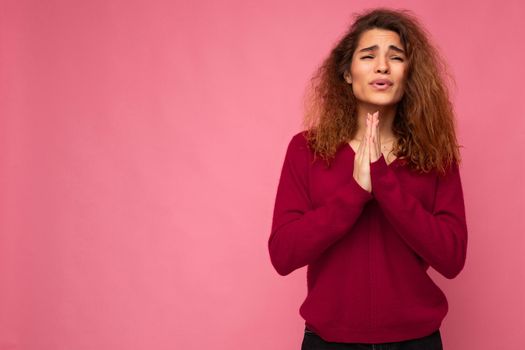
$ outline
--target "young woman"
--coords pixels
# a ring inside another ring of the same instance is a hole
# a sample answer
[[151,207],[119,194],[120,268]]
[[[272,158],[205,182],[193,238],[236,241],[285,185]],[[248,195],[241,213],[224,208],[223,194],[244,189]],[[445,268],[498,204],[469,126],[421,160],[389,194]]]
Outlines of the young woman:
[[380,8],[359,15],[314,76],[305,121],[306,130],[294,135],[288,145],[277,191],[268,247],[272,264],[278,273],[284,276],[307,265],[307,296],[299,310],[306,323],[302,349],[442,349],[440,325],[448,311],[447,298],[426,272],[431,267],[448,279],[454,279],[464,267],[467,247],[467,230],[462,188],[459,170],[460,156],[456,138],[454,115],[446,83],[446,66],[416,18],[409,11]]

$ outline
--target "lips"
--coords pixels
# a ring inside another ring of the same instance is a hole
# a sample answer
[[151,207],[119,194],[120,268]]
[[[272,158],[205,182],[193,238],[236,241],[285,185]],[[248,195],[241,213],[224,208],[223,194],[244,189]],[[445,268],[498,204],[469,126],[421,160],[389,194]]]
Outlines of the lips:
[[393,82],[391,80],[385,79],[375,79],[369,84],[374,85],[382,86],[386,85],[389,86],[393,85]]
[[370,84],[376,90],[383,91],[389,89],[393,84],[393,82],[387,79],[375,79],[377,80],[373,80]]

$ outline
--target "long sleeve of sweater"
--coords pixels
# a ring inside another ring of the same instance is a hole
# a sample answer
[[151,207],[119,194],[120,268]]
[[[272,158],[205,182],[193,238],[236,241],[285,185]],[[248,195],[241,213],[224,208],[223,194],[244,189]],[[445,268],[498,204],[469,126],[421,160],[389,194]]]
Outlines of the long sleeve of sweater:
[[284,276],[299,268],[307,265],[316,259],[329,247],[336,242],[349,231],[360,215],[366,202],[373,198],[372,194],[362,188],[352,177],[320,206],[313,208],[310,199],[308,187],[308,177],[311,160],[311,155],[306,143],[302,134],[297,134],[291,140],[287,149],[276,194],[271,233],[268,241],[268,245],[271,261],[274,267],[279,274]]
[[427,211],[416,198],[402,188],[401,184],[391,168],[387,165],[382,155],[376,162],[371,163],[372,194],[378,202],[385,215],[396,231],[402,238],[423,260],[448,279],[456,277],[462,269],[466,261],[467,238],[467,231],[463,193],[458,164],[453,165],[444,176],[438,175],[434,204],[431,212]]

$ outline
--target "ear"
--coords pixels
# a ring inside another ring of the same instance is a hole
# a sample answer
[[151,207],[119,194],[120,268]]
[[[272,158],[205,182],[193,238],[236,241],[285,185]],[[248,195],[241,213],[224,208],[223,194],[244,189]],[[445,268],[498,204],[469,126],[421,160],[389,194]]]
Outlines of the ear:
[[352,79],[350,73],[347,71],[345,71],[344,76],[345,81],[349,84],[352,84]]

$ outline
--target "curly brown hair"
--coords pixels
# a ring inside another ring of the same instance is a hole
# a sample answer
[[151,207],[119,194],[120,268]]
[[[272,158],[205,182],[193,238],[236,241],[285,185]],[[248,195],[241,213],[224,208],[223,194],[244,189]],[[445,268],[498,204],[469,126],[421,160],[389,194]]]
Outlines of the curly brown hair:
[[317,155],[326,160],[328,165],[341,145],[353,139],[357,130],[356,100],[351,87],[344,79],[343,75],[350,65],[362,33],[373,28],[395,31],[405,47],[408,63],[404,94],[397,106],[392,128],[397,141],[393,147],[393,153],[398,157],[403,157],[411,168],[425,173],[437,168],[443,175],[453,162],[459,164],[461,160],[456,137],[454,110],[449,98],[448,82],[456,83],[450,74],[446,63],[430,40],[426,30],[409,10],[380,7],[366,11],[361,14],[353,14],[354,22],[332,50],[330,54],[316,70],[305,93],[305,113],[303,123],[308,144],[314,152],[314,161]]

